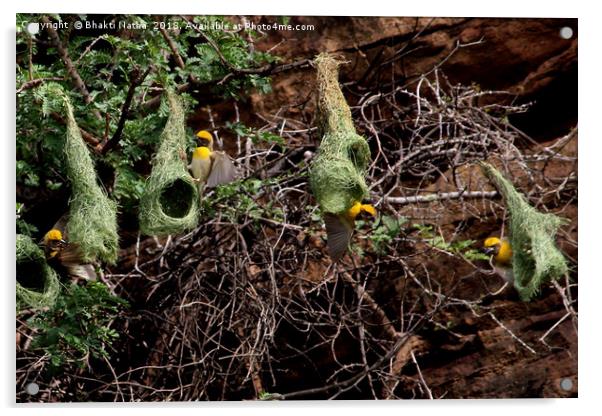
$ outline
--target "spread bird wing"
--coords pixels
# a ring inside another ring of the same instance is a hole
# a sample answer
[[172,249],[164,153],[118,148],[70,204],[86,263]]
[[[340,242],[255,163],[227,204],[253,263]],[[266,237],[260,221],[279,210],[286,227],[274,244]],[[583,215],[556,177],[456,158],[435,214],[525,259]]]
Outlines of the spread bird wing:
[[75,263],[82,264],[82,254],[80,249],[78,245],[73,243],[67,243],[60,251],[56,257],[63,263]]
[[91,264],[81,264],[63,263],[63,265],[67,271],[68,275],[72,278],[83,279],[87,281],[97,281],[97,275],[94,268]]
[[348,248],[353,232],[353,224],[338,215],[327,213],[324,215],[324,219],[327,235],[327,243],[329,254],[333,261],[339,260],[344,254]]
[[81,278],[87,280],[96,280],[97,276],[93,265],[89,264],[82,264],[82,254],[78,245],[73,243],[67,243],[65,247],[57,253],[57,258],[60,264],[66,269],[68,274],[74,278]]
[[63,234],[63,238],[66,239],[65,235],[67,230],[67,224],[69,220],[69,212],[66,212],[59,218],[52,228],[55,229],[59,230]]
[[226,153],[219,151],[214,151],[211,156],[212,160],[211,172],[210,173],[207,180],[207,184],[209,187],[213,187],[231,182],[235,180],[237,174],[236,169],[231,159]]
[[46,254],[52,253],[49,259],[50,262],[65,269],[68,275],[73,278],[79,278],[87,280],[96,280],[97,276],[93,264],[82,264],[82,253],[80,248],[77,244],[69,242],[67,228],[67,224],[69,220],[69,213],[67,212],[60,217],[58,221],[54,224],[52,228],[61,231],[63,240],[54,242],[50,247],[45,247]]

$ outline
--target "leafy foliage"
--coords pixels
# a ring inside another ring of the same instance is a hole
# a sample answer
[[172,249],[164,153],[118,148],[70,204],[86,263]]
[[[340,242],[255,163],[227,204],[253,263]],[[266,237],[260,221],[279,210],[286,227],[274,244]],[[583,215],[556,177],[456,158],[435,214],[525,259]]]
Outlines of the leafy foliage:
[[18,234],[26,235],[30,237],[34,234],[38,232],[37,227],[28,223],[21,218],[21,212],[24,208],[24,204],[17,202],[16,205],[16,230]]
[[379,254],[384,254],[386,251],[387,245],[391,243],[397,236],[399,236],[402,230],[401,226],[407,222],[407,218],[403,217],[397,218],[393,216],[380,215],[373,224],[373,229],[369,239],[371,240],[375,251]]
[[107,347],[120,335],[108,326],[120,309],[127,305],[125,301],[110,294],[106,286],[98,282],[89,282],[86,286],[70,285],[57,300],[55,306],[51,309],[40,313],[31,320],[31,324],[38,332],[32,346],[43,350],[49,357],[51,367],[59,367],[70,362],[75,362],[80,366],[84,366],[88,357],[97,358],[108,357]]
[[433,247],[450,253],[459,255],[470,261],[474,261],[481,260],[488,261],[490,257],[473,247],[476,241],[471,239],[447,242],[443,236],[434,234],[432,226],[428,225],[414,224],[414,227],[418,229],[419,234],[424,240],[426,242]]
[[253,143],[256,144],[263,142],[269,144],[276,144],[284,147],[285,143],[282,137],[268,131],[262,131],[246,126],[239,122],[233,123],[227,122],[226,127],[236,134],[242,136],[246,137],[250,137]]
[[227,220],[233,223],[237,223],[242,218],[246,217],[257,221],[262,218],[280,221],[283,217],[282,209],[271,200],[263,201],[259,200],[269,187],[278,181],[277,178],[262,180],[250,178],[243,181],[239,181],[217,187],[214,193],[203,199],[202,208],[203,216],[212,217],[218,213]]

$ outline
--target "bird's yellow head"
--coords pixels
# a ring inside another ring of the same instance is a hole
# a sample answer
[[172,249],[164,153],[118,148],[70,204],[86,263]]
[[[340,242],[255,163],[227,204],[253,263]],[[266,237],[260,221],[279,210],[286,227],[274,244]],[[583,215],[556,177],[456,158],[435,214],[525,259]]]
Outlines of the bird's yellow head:
[[493,255],[493,259],[497,262],[503,264],[509,264],[512,259],[512,249],[510,244],[507,240],[496,237],[490,237],[484,240],[483,247],[483,252],[487,254]]
[[44,243],[47,244],[53,242],[59,242],[63,241],[63,236],[61,231],[57,229],[52,229],[46,233],[44,237]]
[[213,137],[211,133],[209,131],[205,130],[201,130],[196,133],[196,136],[203,145],[205,141],[208,145],[211,145],[213,141]]
[[486,239],[485,240],[483,244],[483,245],[485,249],[495,248],[498,247],[501,243],[502,242],[500,238],[496,237],[490,237]]
[[372,216],[372,217],[376,217],[377,211],[372,205],[368,204],[363,204],[360,202],[355,202],[347,212],[348,217],[353,220],[362,213],[366,213]]
[[61,250],[65,247],[66,243],[67,242],[63,239],[63,235],[61,231],[57,229],[52,229],[44,235],[43,240],[46,252],[49,258],[53,258],[57,256]]
[[211,150],[208,147],[202,146],[194,148],[193,155],[192,154],[193,159],[202,160],[208,160],[211,154]]

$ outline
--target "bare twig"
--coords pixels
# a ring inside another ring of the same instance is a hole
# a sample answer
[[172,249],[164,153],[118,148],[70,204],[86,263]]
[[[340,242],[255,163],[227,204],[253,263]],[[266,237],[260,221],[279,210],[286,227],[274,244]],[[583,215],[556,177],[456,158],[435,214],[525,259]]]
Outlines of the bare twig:
[[425,380],[423,376],[419,365],[416,359],[413,351],[410,351],[410,355],[413,362],[416,367],[420,380],[428,395],[429,399],[433,400],[434,399],[432,393]]
[[467,198],[493,198],[498,196],[498,191],[455,191],[453,192],[446,192],[434,194],[402,197],[385,197],[385,200],[390,203],[401,205],[439,201]]

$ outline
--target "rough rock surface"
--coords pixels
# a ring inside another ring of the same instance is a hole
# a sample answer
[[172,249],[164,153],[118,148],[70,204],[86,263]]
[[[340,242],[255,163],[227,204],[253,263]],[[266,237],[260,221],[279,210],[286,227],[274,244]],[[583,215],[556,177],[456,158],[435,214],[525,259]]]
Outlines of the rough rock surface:
[[[341,83],[359,79],[361,84],[385,83],[391,77],[411,80],[439,65],[452,83],[478,83],[482,89],[506,90],[519,94],[521,102],[536,102],[529,114],[516,120],[517,125],[536,136],[550,139],[565,133],[575,122],[577,115],[577,19],[427,18],[389,17],[385,18],[343,17],[334,18],[316,17],[292,17],[290,24],[314,25],[314,30],[299,32],[269,32],[269,37],[257,45],[258,49],[269,50],[283,57],[284,62],[313,57],[323,51],[338,53],[350,63],[341,69]],[[314,90],[314,75],[312,67],[302,70],[278,74],[274,78],[273,93],[267,96],[254,95],[251,108],[257,112],[276,112],[284,103],[294,111],[295,105],[305,103],[313,105],[311,95]],[[380,63],[399,55],[405,55],[393,74],[370,65],[378,56]],[[572,39],[563,39],[560,35],[560,28],[572,27],[574,35]],[[445,60],[456,47],[455,53]]]

